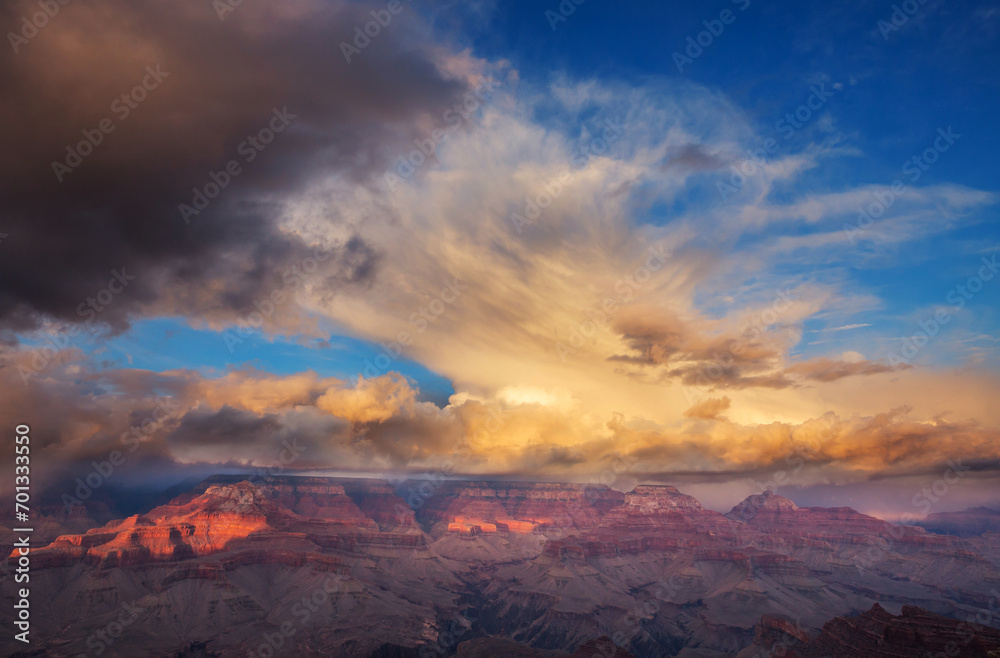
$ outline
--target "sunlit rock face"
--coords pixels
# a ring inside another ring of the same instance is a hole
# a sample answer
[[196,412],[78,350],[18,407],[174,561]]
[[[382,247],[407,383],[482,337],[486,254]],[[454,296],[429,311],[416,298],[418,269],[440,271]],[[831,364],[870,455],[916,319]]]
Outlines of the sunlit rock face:
[[[931,534],[921,528],[897,526],[846,508],[804,508],[769,492],[748,498],[723,515],[669,485],[640,485],[625,493],[599,485],[481,481],[389,481],[369,479],[273,477],[254,482],[218,475],[153,509],[82,532],[64,535],[32,552],[32,583],[49,598],[35,602],[48,611],[36,628],[38,650],[54,656],[78,656],[74,648],[133,604],[142,610],[105,655],[180,654],[204,649],[227,658],[258,650],[264,634],[290,628],[283,651],[297,655],[387,656],[424,655],[610,655],[623,656],[723,655],[762,658],[779,645],[806,658],[816,645],[836,656],[867,648],[880,637],[948,631],[948,624],[993,604],[1000,587],[1000,546],[989,532],[969,538]],[[858,641],[839,653],[834,640],[848,636]],[[12,622],[10,609],[0,609],[0,621]],[[14,582],[6,579],[3,594],[13,596]]]
[[624,495],[603,485],[581,485],[549,483],[445,482],[434,487],[432,495],[420,499],[420,508],[417,513],[417,518],[432,528],[445,523],[447,531],[463,534],[506,532],[522,534],[537,531],[589,529],[598,523],[603,514],[622,503]]
[[137,565],[155,561],[176,560],[212,554],[223,550],[232,542],[269,528],[268,521],[278,516],[277,507],[258,489],[247,482],[229,486],[212,486],[201,495],[185,503],[157,507],[145,515],[136,515],[121,521],[113,521],[101,528],[92,529],[81,535],[60,536],[49,546],[36,552],[45,565],[60,566],[79,560],[102,567]]
[[[363,546],[417,547],[424,544],[425,538],[417,529],[412,511],[395,495],[392,487],[383,482],[351,482],[335,485],[322,479],[271,481],[260,485],[245,481],[226,482],[229,478],[218,477],[209,480],[167,504],[121,521],[114,521],[80,535],[62,535],[50,545],[35,552],[43,566],[64,566],[79,561],[104,567],[125,566],[206,556],[233,550],[264,551],[288,542],[307,541],[320,547]],[[364,511],[347,492],[349,488],[364,507]]]

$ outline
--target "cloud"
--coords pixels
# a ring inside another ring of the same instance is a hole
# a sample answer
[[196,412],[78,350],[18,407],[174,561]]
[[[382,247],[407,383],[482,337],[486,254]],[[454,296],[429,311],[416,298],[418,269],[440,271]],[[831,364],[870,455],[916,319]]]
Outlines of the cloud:
[[841,354],[841,360],[848,363],[860,363],[866,360],[865,359],[864,355],[859,352],[855,351],[847,351]]
[[222,406],[231,405],[256,413],[265,413],[291,407],[314,405],[333,387],[341,384],[340,380],[330,378],[322,379],[312,372],[306,372],[285,376],[280,376],[254,369],[247,369],[228,373],[218,378],[209,380],[196,377],[189,373],[173,373],[189,382],[184,392],[193,399],[203,400],[207,405],[217,408]]
[[187,448],[211,448],[221,445],[229,447],[236,445],[253,445],[275,432],[281,425],[273,415],[261,415],[224,405],[217,410],[200,406],[188,412],[167,439],[173,444]]
[[791,366],[786,369],[787,373],[799,375],[808,380],[823,382],[831,382],[846,377],[887,373],[906,369],[912,367],[906,364],[894,367],[884,362],[853,358],[852,355],[861,356],[854,352],[847,352],[844,360],[838,361],[827,358],[819,358]]
[[[661,375],[667,379],[677,379],[687,386],[710,386],[714,388],[739,388],[752,387],[785,388],[795,384],[780,371],[783,354],[790,345],[789,336],[780,334],[768,334],[762,320],[748,322],[738,331],[721,323],[702,319],[686,322],[675,316],[647,311],[622,315],[614,327],[633,351],[633,355],[616,355],[611,359],[649,366],[667,366]],[[779,319],[775,312],[774,321]]]
[[[617,461],[628,464],[629,474],[639,479],[693,478],[697,473],[735,483],[801,460],[799,483],[840,483],[925,472],[952,458],[983,464],[1000,459],[1000,432],[973,420],[949,420],[942,414],[929,421],[915,419],[912,406],[900,406],[869,415],[844,415],[828,412],[796,422],[747,423],[722,416],[722,412],[738,410],[731,397],[704,399],[687,408],[686,418],[713,422],[670,425],[621,414],[604,415],[558,395],[500,399],[457,395],[444,407],[416,401],[418,390],[397,372],[352,383],[305,373],[280,377],[246,369],[210,379],[191,371],[162,372],[97,370],[70,362],[55,367],[52,377],[39,377],[20,389],[9,388],[10,368],[0,370],[5,389],[20,393],[4,397],[0,411],[16,419],[18,404],[62,410],[47,426],[32,427],[33,444],[61,458],[39,465],[38,488],[56,495],[116,449],[125,454],[125,463],[114,474],[115,484],[140,484],[153,473],[186,472],[275,466],[288,446],[296,446],[296,458],[282,469],[329,472],[399,473],[446,469],[448,473],[584,480],[597,476]],[[963,395],[974,394],[981,381],[964,388]],[[66,377],[66,369],[78,367],[76,377]]]
[[319,409],[353,423],[380,423],[404,412],[412,413],[417,393],[406,379],[397,373],[392,373],[370,379],[360,378],[355,388],[331,388],[314,402]]
[[836,332],[850,330],[858,328],[868,327],[873,326],[869,323],[863,323],[859,324],[850,324],[816,331],[819,332]]
[[[349,65],[339,53],[337,43],[370,18],[368,2],[293,0],[277,6],[241,5],[221,22],[209,3],[186,0],[168,5],[99,0],[66,6],[43,30],[44,47],[30,47],[0,64],[5,86],[0,115],[6,125],[19,126],[0,137],[0,171],[6,182],[0,195],[6,238],[0,266],[0,327],[27,332],[49,319],[78,324],[91,318],[120,330],[136,315],[180,315],[214,323],[233,323],[284,283],[282,274],[322,249],[329,255],[314,280],[331,288],[366,284],[376,272],[377,255],[341,214],[329,209],[323,239],[288,232],[279,225],[285,203],[312,180],[338,173],[360,184],[381,173],[394,156],[428,131],[432,122],[467,93],[481,74],[481,65],[467,56],[418,38],[422,22],[416,11],[398,17],[390,37],[378,39]],[[114,129],[59,183],[52,167],[106,119]],[[211,174],[230,181],[206,209],[186,224],[177,208],[214,181]],[[115,269],[135,278],[111,303],[84,306],[107,287]],[[246,142],[287,110],[296,117],[261,150]],[[147,67],[160,68],[161,81],[131,108],[120,99],[148,78]],[[6,5],[10,21],[37,10],[36,4],[26,0]],[[230,160],[240,163],[239,175],[224,174]]]
[[[68,267],[31,282],[14,275],[0,302],[14,326],[33,326],[41,317],[72,320],[80,301],[119,261],[138,277],[98,317],[120,327],[134,314],[186,316],[194,324],[221,329],[261,312],[265,333],[320,333],[319,326],[388,345],[406,333],[405,355],[451,380],[458,391],[492,396],[508,386],[549,392],[564,387],[571,397],[603,414],[622,413],[669,424],[680,419],[692,403],[663,390],[706,386],[733,391],[785,391],[820,379],[820,369],[787,371],[804,322],[820,313],[876,306],[879,301],[828,278],[820,266],[807,277],[780,278],[769,258],[737,243],[745,237],[772,245],[779,229],[797,236],[796,216],[818,225],[872,191],[866,187],[838,195],[790,192],[780,207],[766,199],[771,186],[789,183],[831,149],[793,153],[745,183],[745,198],[696,205],[667,222],[646,221],[651,209],[715,189],[704,177],[713,162],[738,158],[757,137],[738,106],[717,92],[684,82],[651,80],[640,86],[555,76],[544,85],[524,83],[505,63],[487,63],[418,35],[419,16],[400,23],[399,39],[378,39],[351,64],[329,59],[330,34],[349,33],[365,8],[351,4],[290,3],[285,9],[242,7],[225,20],[227,38],[219,38],[215,15],[193,5],[153,21],[126,20],[138,9],[105,2],[76,9],[80,20],[53,22],[47,35],[67,44],[97,8],[114,8],[107,32],[146,44],[133,58],[161,55],[175,70],[108,142],[52,195],[38,194],[35,183],[19,185],[32,209],[44,198],[63,206],[38,224],[49,254]],[[279,99],[301,115],[190,228],[172,215],[193,186],[224,159]],[[385,177],[418,142],[441,127],[445,109],[490,74],[501,84],[436,145],[435,156],[390,186]],[[126,71],[110,66],[90,66],[68,81],[71,96],[124,85]],[[983,201],[974,191],[936,188],[933,194],[915,191],[900,207]],[[50,139],[60,143],[80,121],[53,114]],[[22,96],[57,73],[47,67],[18,79]],[[128,213],[81,203],[85,193],[130,206]],[[249,51],[254,75],[232,77],[230,63]],[[545,207],[523,227],[511,220],[537,200]],[[443,305],[441,292],[453,281],[465,292]],[[104,64],[113,57],[110,45],[88,55]],[[104,105],[80,101],[74,111],[104,112]],[[286,298],[274,314],[262,313],[276,296]],[[178,49],[180,33],[191,35],[191,51]],[[778,300],[777,290],[791,291],[793,303]],[[286,276],[311,264],[315,274]],[[132,131],[142,139],[109,141]],[[331,256],[316,266],[316,248]],[[15,175],[48,167],[41,161]]]
[[[995,377],[894,368],[849,348],[803,360],[796,351],[808,323],[881,307],[881,299],[844,275],[844,219],[886,187],[868,184],[835,191],[808,188],[801,174],[847,149],[826,144],[783,154],[722,200],[715,183],[760,140],[742,109],[720,92],[679,80],[651,79],[635,85],[554,75],[543,83],[524,81],[507,63],[482,61],[446,42],[433,42],[416,11],[406,14],[348,66],[336,45],[369,17],[370,3],[295,1],[273,6],[242,5],[221,23],[205,3],[183,2],[160,7],[101,0],[65,6],[44,32],[50,49],[33,48],[0,65],[9,89],[0,106],[8,125],[24,127],[0,139],[6,238],[0,263],[0,325],[2,410],[61,409],[38,435],[39,444],[64,458],[40,477],[68,477],[122,445],[120,436],[150,418],[164,398],[175,408],[145,431],[128,467],[168,463],[214,467],[270,465],[286,440],[305,447],[296,468],[383,472],[453,467],[459,472],[585,478],[624,454],[651,478],[684,472],[740,477],[780,464],[797,449],[819,441],[811,477],[837,481],[929,467],[959,453],[986,460],[996,458]],[[223,373],[101,369],[97,356],[66,349],[25,385],[16,369],[38,357],[14,340],[39,327],[85,321],[77,309],[123,269],[136,277],[94,319],[122,331],[134,317],[176,316],[219,330],[260,312],[265,333],[337,333],[381,344],[451,380],[457,393],[445,407],[419,401],[417,385],[396,372],[351,382],[307,372],[284,376],[243,368]],[[861,237],[865,245],[896,246],[962,221],[997,196],[956,185],[912,188]],[[155,63],[171,74],[59,185],[50,163],[109,113],[111,103]],[[280,107],[298,115],[189,226],[177,212]],[[492,75],[499,87],[468,116],[447,113]],[[431,157],[414,149],[444,129]],[[421,162],[405,174],[399,164],[415,152]],[[11,4],[14,19],[33,5]]]
[[706,420],[713,420],[720,416],[720,414],[730,408],[731,404],[730,398],[726,397],[720,398],[711,398],[698,403],[694,405],[684,413],[684,417]]

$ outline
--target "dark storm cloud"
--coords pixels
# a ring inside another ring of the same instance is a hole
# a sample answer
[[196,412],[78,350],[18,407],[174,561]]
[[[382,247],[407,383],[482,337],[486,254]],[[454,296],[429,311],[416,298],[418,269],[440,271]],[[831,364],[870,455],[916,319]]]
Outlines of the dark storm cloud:
[[[209,1],[135,3],[119,0],[67,4],[30,43],[0,59],[4,93],[0,103],[0,233],[6,233],[0,262],[0,329],[19,331],[36,327],[42,315],[74,323],[91,318],[120,329],[136,314],[175,313],[230,320],[271,288],[276,271],[307,258],[314,247],[274,225],[283,202],[316,178],[334,173],[364,182],[422,132],[415,125],[421,117],[438,115],[466,91],[466,82],[443,72],[444,51],[419,41],[420,20],[414,7],[401,14],[348,65],[337,45],[372,17],[366,3],[291,1],[262,6],[245,3],[220,20]],[[357,238],[336,246],[323,274],[333,285],[364,281],[374,274],[378,255]],[[193,201],[193,188],[203,189],[230,160],[237,160],[241,170],[203,212],[184,221],[177,207]],[[66,149],[103,127],[113,127],[75,167],[54,171],[53,162],[74,164]],[[38,6],[28,1],[0,8],[0,22],[11,26]],[[262,151],[245,140],[268,126],[282,129]],[[79,307],[110,286],[115,297],[97,313]]]
[[270,414],[259,414],[225,405],[217,410],[201,407],[189,411],[181,420],[175,431],[168,438],[171,443],[181,446],[185,445],[246,444],[262,443],[280,429],[281,425],[277,418]]

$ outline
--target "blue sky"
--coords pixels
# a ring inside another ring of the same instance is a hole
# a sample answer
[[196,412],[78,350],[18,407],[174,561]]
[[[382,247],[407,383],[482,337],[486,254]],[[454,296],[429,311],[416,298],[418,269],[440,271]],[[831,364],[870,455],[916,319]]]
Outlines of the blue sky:
[[[545,78],[559,70],[579,76],[643,81],[648,75],[681,78],[722,90],[764,130],[805,100],[810,83],[823,79],[847,86],[829,107],[838,126],[866,156],[841,173],[841,184],[876,181],[895,176],[903,160],[924,147],[939,126],[953,125],[973,137],[964,156],[952,158],[936,167],[933,176],[944,181],[961,181],[973,187],[987,187],[994,181],[988,156],[1000,146],[1000,135],[995,118],[1000,110],[996,66],[1000,58],[995,3],[926,1],[904,25],[884,38],[878,23],[891,18],[893,3],[869,0],[845,5],[822,2],[781,2],[635,3],[585,2],[553,31],[543,10],[557,10],[558,2],[541,3],[517,1],[496,4],[489,28],[468,40],[478,54],[509,58],[525,78]],[[687,47],[687,41],[728,8],[736,18],[681,74],[674,65],[672,54]]]
[[[903,164],[932,145],[939,128],[951,127],[962,137],[924,173],[914,187],[950,183],[997,192],[997,154],[1000,150],[1000,80],[1000,10],[994,3],[926,1],[900,25],[892,25],[895,3],[868,0],[855,3],[802,2],[618,3],[587,1],[559,21],[545,11],[559,12],[559,2],[497,2],[490,26],[468,41],[477,52],[511,59],[524,78],[549,79],[555,70],[577,76],[631,80],[640,85],[650,77],[680,78],[722,92],[739,107],[761,138],[777,137],[784,155],[831,136],[817,129],[819,119],[856,153],[827,160],[795,182],[795,191],[837,192],[857,186],[904,180]],[[995,206],[984,210],[962,227],[910,243],[878,260],[867,249],[843,261],[844,276],[883,299],[881,307],[859,315],[851,324],[872,324],[880,337],[865,343],[875,350],[887,350],[884,336],[910,336],[918,310],[943,302],[947,292],[977,271],[980,255],[994,252],[1000,243],[1000,214]],[[813,84],[842,85],[817,114],[786,141],[774,125],[806,101]],[[726,9],[735,17],[696,59],[679,72],[672,57]],[[964,320],[970,332],[997,335],[998,287],[988,287],[972,301],[978,313]],[[675,208],[707,197],[708,204],[717,203],[719,197],[692,189],[689,197],[674,200]],[[797,353],[814,355],[818,349],[802,343]],[[807,330],[821,329],[822,322],[811,321]],[[942,355],[939,364],[948,363],[950,355]]]
[[[781,145],[779,155],[793,154],[828,139],[851,151],[828,159],[773,195],[836,192],[863,185],[882,185],[903,177],[904,162],[933,143],[938,129],[951,126],[962,137],[913,185],[957,184],[983,190],[996,189],[996,155],[1000,150],[1000,92],[995,66],[1000,59],[997,8],[990,3],[949,3],[929,0],[897,30],[880,32],[880,21],[891,20],[893,3],[866,1],[850,7],[828,3],[711,2],[706,4],[616,3],[587,0],[553,29],[546,11],[559,11],[559,3],[518,1],[466,8],[445,5],[428,14],[437,31],[471,48],[481,58],[510,60],[523,80],[542,85],[559,76],[644,84],[656,78],[683,80],[723,94],[756,130],[760,145],[771,136]],[[988,207],[970,218],[964,226],[909,242],[888,254],[862,248],[842,261],[842,279],[879,297],[879,305],[833,326],[865,325],[830,336],[818,333],[832,323],[810,318],[794,355],[815,356],[838,344],[859,346],[872,356],[894,349],[892,339],[910,335],[922,311],[942,303],[948,291],[975,272],[980,257],[996,249],[1000,232],[996,207]],[[156,370],[184,367],[219,370],[250,364],[283,374],[309,368],[334,376],[350,376],[380,352],[377,345],[349,337],[327,322],[330,342],[280,336],[257,337],[229,354],[214,331],[190,329],[182,318],[147,321],[99,348],[94,357]],[[728,176],[726,171],[708,173],[681,195],[637,218],[638,222],[669,223],[676,212],[719,205],[715,184]],[[999,288],[990,286],[970,302],[978,311],[955,322],[971,334],[997,335]],[[731,11],[731,20],[698,57],[678,71],[673,57],[724,11]],[[834,93],[812,117],[786,139],[777,124],[807,101],[817,84]],[[445,379],[412,362],[401,361],[400,371],[418,381],[426,396],[441,402],[452,390]],[[922,356],[945,364],[958,357],[953,349]],[[809,263],[787,264],[788,276],[809,276]]]
[[[136,322],[127,332],[110,337],[104,334],[93,337],[82,334],[70,339],[70,344],[88,354],[96,366],[103,370],[136,368],[158,372],[187,369],[194,370],[207,377],[217,377],[233,369],[251,368],[282,375],[311,370],[322,376],[348,380],[363,375],[367,367],[379,375],[391,371],[398,372],[420,383],[421,398],[443,406],[454,391],[447,380],[415,362],[403,357],[394,358],[387,369],[372,365],[383,351],[379,344],[344,336],[333,336],[328,340],[298,336],[267,335],[259,331],[241,335],[243,343],[227,343],[226,336],[233,336],[235,329],[222,332],[191,327],[186,320],[178,318],[160,318]],[[50,344],[44,337],[25,341],[30,348]]]

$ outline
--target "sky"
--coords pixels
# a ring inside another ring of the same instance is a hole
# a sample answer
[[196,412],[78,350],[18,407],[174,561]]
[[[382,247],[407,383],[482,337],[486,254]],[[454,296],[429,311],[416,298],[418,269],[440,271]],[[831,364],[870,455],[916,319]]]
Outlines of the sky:
[[176,481],[193,473],[281,467],[287,472],[467,476],[610,483],[671,482],[719,510],[767,487],[806,505],[848,505],[889,518],[998,503],[1000,319],[1000,204],[995,153],[1000,152],[1000,9],[988,2],[767,2],[756,0],[673,3],[292,0],[275,4],[98,0],[62,6],[32,29],[35,2],[6,2],[0,17],[9,30],[0,107],[0,407],[11,424],[27,423],[47,453],[37,476],[55,494],[124,447],[126,460],[108,480],[119,486]]

